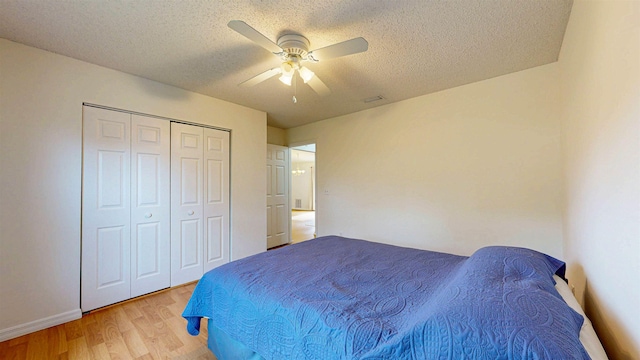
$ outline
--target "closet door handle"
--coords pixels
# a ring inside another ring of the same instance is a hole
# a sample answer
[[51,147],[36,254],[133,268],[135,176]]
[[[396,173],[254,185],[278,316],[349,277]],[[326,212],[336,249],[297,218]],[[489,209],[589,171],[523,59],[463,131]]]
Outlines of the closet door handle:
[[194,211],[192,210],[191,210],[186,213],[190,216],[194,215]]
[[145,219],[146,217],[147,219],[152,217],[153,216],[152,213],[146,213],[145,215]]

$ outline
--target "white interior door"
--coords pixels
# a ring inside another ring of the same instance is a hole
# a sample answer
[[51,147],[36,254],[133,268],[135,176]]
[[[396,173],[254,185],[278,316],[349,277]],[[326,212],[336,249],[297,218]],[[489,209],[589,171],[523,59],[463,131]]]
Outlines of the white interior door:
[[230,209],[229,202],[229,132],[207,128],[204,128],[204,200],[204,273],[229,261],[229,213]]
[[199,279],[203,273],[203,215],[203,128],[184,124],[172,123],[171,128],[171,265],[171,284],[174,286]]
[[130,114],[83,106],[83,186],[82,209],[82,242],[81,307],[84,312],[130,298],[130,133]]
[[270,248],[288,243],[289,241],[289,222],[290,218],[289,201],[289,148],[277,145],[267,144],[267,248]]
[[165,120],[137,115],[132,115],[131,138],[131,298],[162,289],[170,286],[170,141],[170,122]]

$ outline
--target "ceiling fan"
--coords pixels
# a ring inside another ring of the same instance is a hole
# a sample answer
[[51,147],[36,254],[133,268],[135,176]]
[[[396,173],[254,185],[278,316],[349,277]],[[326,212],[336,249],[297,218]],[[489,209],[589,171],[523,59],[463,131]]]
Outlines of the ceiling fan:
[[297,70],[303,81],[307,84],[317,93],[322,96],[328,95],[330,90],[313,72],[303,65],[306,61],[316,63],[326,60],[367,51],[368,43],[364,38],[360,37],[310,51],[309,47],[310,43],[304,36],[296,34],[288,34],[279,37],[275,43],[259,32],[241,20],[233,20],[228,23],[229,27],[279,57],[282,61],[281,66],[270,69],[239,84],[241,86],[253,86],[274,76],[280,75],[280,81],[290,86]]

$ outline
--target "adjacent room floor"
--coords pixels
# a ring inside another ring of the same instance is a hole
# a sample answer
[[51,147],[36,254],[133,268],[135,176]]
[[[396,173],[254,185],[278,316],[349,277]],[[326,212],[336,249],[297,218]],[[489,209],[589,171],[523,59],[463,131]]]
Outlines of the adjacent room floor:
[[292,243],[296,243],[315,238],[315,211],[306,211],[292,210],[292,231],[291,235]]

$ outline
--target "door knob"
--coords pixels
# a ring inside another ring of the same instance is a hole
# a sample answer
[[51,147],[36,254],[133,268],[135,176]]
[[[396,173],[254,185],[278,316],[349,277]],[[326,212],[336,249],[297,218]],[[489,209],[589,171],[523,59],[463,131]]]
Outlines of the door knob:
[[194,212],[195,211],[191,210],[186,213],[190,216],[194,214]]
[[147,219],[152,217],[152,213],[146,213],[145,215],[145,219],[146,217]]

